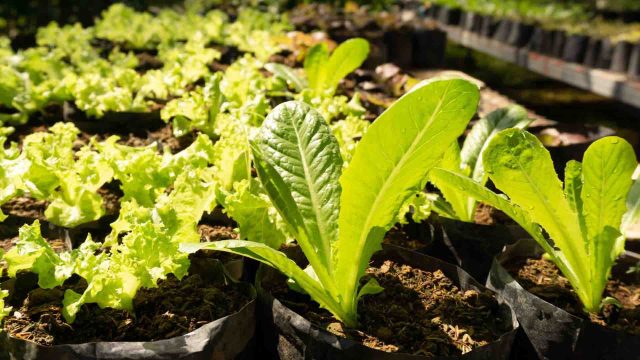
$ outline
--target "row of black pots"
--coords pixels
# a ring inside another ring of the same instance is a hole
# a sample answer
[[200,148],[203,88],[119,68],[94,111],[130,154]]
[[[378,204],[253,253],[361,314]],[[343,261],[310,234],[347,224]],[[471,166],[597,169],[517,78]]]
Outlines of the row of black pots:
[[[261,280],[277,272],[261,266],[257,278],[257,298],[235,313],[207,324],[188,334],[170,339],[150,342],[99,342],[83,344],[69,344],[47,347],[0,333],[0,359],[23,359],[28,360],[51,359],[74,360],[103,359],[217,359],[361,359],[427,359],[423,356],[397,353],[389,353],[372,349],[354,341],[339,338],[313,325],[308,321],[288,308],[262,288]],[[427,271],[440,270],[461,289],[483,291],[487,289],[459,267],[420,253],[385,244],[385,248],[374,256],[375,262],[389,259]],[[459,358],[464,359],[509,359],[518,327],[515,315],[507,305],[501,304],[501,315],[511,323],[510,329],[492,343],[475,349]]]
[[[640,336],[633,336],[609,330],[570,314],[524,290],[501,265],[511,259],[524,256],[539,256],[542,250],[530,239],[522,239],[524,232],[516,227],[501,225],[478,225],[443,219],[437,219],[433,222],[412,225],[425,235],[425,247],[417,252],[389,245],[375,255],[374,260],[389,259],[428,271],[441,270],[462,289],[485,289],[476,279],[487,282],[488,288],[496,292],[497,299],[510,307],[504,309],[506,317],[514,313],[512,329],[494,342],[463,355],[463,359],[510,359],[512,347],[515,346],[513,358],[522,359],[544,358],[549,359],[635,359],[639,357]],[[383,353],[353,341],[340,338],[314,326],[308,321],[288,308],[262,288],[261,281],[276,272],[262,267],[257,278],[257,302],[253,301],[238,312],[208,324],[189,334],[171,339],[152,342],[75,344],[46,347],[0,334],[0,359],[18,358],[23,359],[175,359],[250,359],[259,351],[259,358],[290,359],[419,359],[423,357],[406,354]],[[432,253],[436,258],[419,253]],[[255,323],[259,328],[254,337]],[[454,265],[437,258],[450,260]]]
[[385,31],[364,31],[342,30],[329,32],[330,37],[336,41],[341,42],[354,37],[365,37],[370,43],[370,54],[363,67],[368,69],[372,69],[382,64],[390,62],[404,68],[438,68],[443,66],[444,62],[447,38],[446,33],[438,29],[416,28],[412,26],[404,26],[399,28]]
[[564,31],[548,29],[516,20],[506,19],[499,19],[489,15],[483,15],[471,12],[435,5],[426,10],[425,15],[432,18],[445,25],[456,26],[461,28],[512,46],[526,48],[531,51],[557,58],[567,62],[576,63],[592,68],[604,69],[619,73],[625,73],[631,78],[640,79],[640,43],[632,43],[625,41],[613,42],[608,39],[602,39],[585,35],[568,33]]
[[[507,271],[502,265],[518,258],[536,258],[543,254],[542,250],[522,229],[515,225],[480,225],[445,219],[441,219],[428,225],[431,229],[426,233],[431,234],[426,246],[419,250],[448,260],[460,266],[481,281],[485,279],[488,288],[495,291],[514,310],[522,331],[517,338],[514,348],[514,359],[640,359],[640,335],[632,335],[600,326],[571,314],[525,290]],[[618,262],[625,263],[627,259],[623,257]],[[492,260],[488,265],[487,258]]]

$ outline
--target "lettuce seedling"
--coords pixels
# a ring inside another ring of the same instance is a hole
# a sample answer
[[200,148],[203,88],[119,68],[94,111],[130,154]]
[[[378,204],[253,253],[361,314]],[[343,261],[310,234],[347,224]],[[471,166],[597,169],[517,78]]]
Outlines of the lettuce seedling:
[[[482,153],[489,143],[493,136],[502,130],[513,127],[523,129],[527,127],[533,120],[528,117],[526,109],[516,105],[512,105],[492,112],[477,122],[472,128],[465,140],[461,150],[458,144],[457,140],[453,142],[439,166],[461,175],[467,176],[482,185],[486,184],[488,177],[485,172],[482,160]],[[447,203],[442,206],[442,201],[433,201],[434,210],[444,216],[467,222],[473,222],[477,205],[477,201],[472,197],[454,187],[447,186],[447,184],[434,179],[428,179],[440,190]]]
[[[632,182],[631,178],[637,163],[633,148],[623,139],[616,137],[606,137],[593,143],[584,154],[583,162],[571,161],[566,164],[564,187],[555,172],[550,154],[534,135],[519,129],[507,129],[496,135],[483,153],[483,164],[490,178],[497,188],[507,195],[509,199],[496,194],[469,178],[444,169],[434,169],[430,176],[440,182],[464,192],[504,212],[525,229],[541,246],[569,281],[587,312],[598,312],[602,301],[602,295],[613,264],[624,249],[624,238],[621,227],[626,210],[625,197],[637,197],[637,192],[630,192]],[[632,207],[625,222],[634,217]],[[543,235],[543,228],[552,240],[547,240]],[[637,203],[637,199],[631,198],[627,201],[631,204]]]
[[261,182],[269,197],[307,258],[309,266],[303,269],[281,252],[261,243],[239,240],[231,240],[200,244],[183,244],[182,249],[190,253],[203,248],[225,251],[252,258],[277,269],[290,278],[293,288],[303,291],[351,328],[357,326],[357,303],[361,296],[377,293],[383,289],[373,280],[360,287],[360,281],[374,252],[380,249],[384,233],[394,225],[397,212],[407,198],[416,192],[430,169],[436,165],[449,145],[462,133],[475,112],[479,97],[477,86],[463,80],[429,82],[402,97],[375,121],[361,140],[349,165],[344,171],[338,143],[325,120],[307,104],[293,101],[279,105],[267,117],[256,140],[252,144],[254,164]]
[[[46,290],[61,285],[74,274],[86,279],[87,287],[81,294],[71,289],[65,289],[63,304],[63,315],[69,323],[73,322],[82,305],[95,302],[102,308],[106,307],[133,311],[133,299],[140,288],[155,288],[159,279],[165,279],[168,274],[174,274],[179,280],[186,274],[190,264],[187,254],[178,250],[181,242],[199,242],[200,236],[197,231],[197,225],[204,212],[210,212],[215,206],[215,188],[212,168],[187,169],[178,176],[170,193],[162,193],[152,207],[142,206],[134,200],[123,202],[118,219],[111,224],[112,231],[103,244],[92,241],[90,234],[78,248],[62,253],[56,253],[47,241],[41,236],[39,221],[20,227],[18,243],[1,258],[7,263],[7,274],[14,278],[19,271],[29,271],[38,275],[38,285]],[[0,319],[3,313],[0,293]]]
[[273,63],[266,64],[265,68],[271,72],[287,81],[296,91],[301,92],[305,91],[309,93],[306,97],[310,98],[319,97],[332,97],[336,91],[340,81],[352,72],[361,66],[368,57],[370,47],[368,42],[361,38],[354,38],[346,41],[341,44],[329,55],[329,51],[326,43],[320,43],[309,49],[304,62],[304,71],[307,79],[302,78],[296,74],[294,70],[284,65]]

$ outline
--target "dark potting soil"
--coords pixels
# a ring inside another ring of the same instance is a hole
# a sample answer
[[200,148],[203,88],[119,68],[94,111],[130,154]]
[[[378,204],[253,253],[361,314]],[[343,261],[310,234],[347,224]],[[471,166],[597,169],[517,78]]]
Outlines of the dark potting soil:
[[[37,200],[29,196],[25,195],[12,198],[0,207],[4,213],[10,217],[14,217],[27,220],[46,220],[45,211],[49,203],[44,200]],[[103,199],[103,206],[105,210],[105,215],[115,215],[119,212],[120,206],[120,198],[124,195],[120,189],[118,181],[114,181],[102,186],[97,192]]]
[[[157,128],[133,130],[113,128],[96,130],[84,129],[79,125],[81,131],[74,145],[77,151],[83,146],[88,145],[92,137],[96,137],[97,141],[102,141],[115,134],[120,137],[118,143],[129,146],[140,147],[149,145],[155,142],[159,144],[159,148],[169,148],[173,154],[189,146],[195,138],[195,135],[191,134],[177,139],[173,134],[173,130],[170,123]],[[30,124],[23,126],[17,127],[15,132],[9,136],[9,140],[21,144],[26,136],[33,133],[38,132],[48,131],[49,126],[52,126],[55,122],[48,123],[46,124]]]
[[[419,250],[425,248],[428,244],[426,243],[424,238],[413,233],[405,226],[395,226],[388,231],[384,239],[384,243],[391,244],[405,248],[413,250]],[[418,226],[422,225],[416,224]],[[428,225],[424,225],[425,227]]]
[[[201,241],[204,242],[219,241],[224,240],[239,239],[239,235],[232,226],[220,225],[213,225],[205,223],[200,223],[198,226],[198,231],[201,237]],[[225,252],[209,250],[202,250],[191,255],[195,257],[206,257],[219,259],[223,264],[234,260],[242,259],[241,256]]]
[[48,290],[38,288],[30,292],[22,305],[10,316],[5,318],[4,329],[13,337],[30,341],[46,346],[69,343],[82,343],[98,341],[153,341],[180,336],[195,330],[205,324],[238,311],[252,299],[236,285],[231,283],[205,281],[200,275],[194,274],[178,280],[170,274],[167,279],[158,281],[158,289],[140,289],[133,302],[135,316],[125,311],[106,308],[101,310],[95,303],[83,306],[73,324],[68,324],[62,316],[62,301],[65,289],[82,290],[82,281]]
[[456,356],[470,351],[493,341],[509,329],[510,323],[501,318],[498,305],[491,292],[462,291],[440,271],[429,272],[388,260],[367,269],[363,282],[372,277],[376,279],[385,290],[381,294],[366,296],[359,304],[359,318],[362,325],[357,329],[347,329],[328,312],[309,300],[307,296],[293,292],[282,282],[270,285],[269,290],[284,304],[319,327],[323,328],[337,335],[358,341],[369,347],[388,352],[398,352],[429,356],[433,355]]
[[604,296],[616,298],[622,305],[621,309],[613,305],[605,305],[600,314],[584,314],[582,306],[576,294],[572,289],[568,280],[562,276],[558,268],[550,261],[544,259],[520,258],[503,265],[523,288],[546,301],[576,316],[589,319],[593,323],[635,335],[640,335],[640,273],[628,273],[620,267],[614,267],[611,278],[607,284]]
[[24,218],[43,220],[45,219],[44,213],[48,204],[46,200],[37,200],[28,196],[19,196],[8,201],[0,207],[6,215]]
[[501,211],[489,205],[480,202],[476,208],[474,219],[475,224],[486,225],[492,225],[499,224],[503,225],[508,224],[514,224],[514,221]]

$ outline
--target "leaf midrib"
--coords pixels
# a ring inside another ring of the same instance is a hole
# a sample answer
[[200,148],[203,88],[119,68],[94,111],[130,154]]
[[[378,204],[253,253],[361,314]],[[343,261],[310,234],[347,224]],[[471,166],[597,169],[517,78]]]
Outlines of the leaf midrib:
[[[360,235],[358,241],[358,249],[363,249],[368,235],[362,230],[371,228],[372,215],[376,212],[381,197],[393,181],[389,181],[390,179],[394,179],[397,173],[403,166],[407,159],[411,158],[415,148],[421,141],[427,131],[439,113],[444,101],[445,96],[449,91],[451,83],[448,83],[446,88],[441,95],[438,104],[427,122],[423,126],[407,151],[405,151],[401,159],[393,169],[390,175],[386,179],[380,191],[377,193],[370,210],[364,223],[360,230]],[[359,267],[361,261],[362,251],[356,251],[354,264]],[[355,281],[354,276],[357,276],[357,272],[349,275],[349,279],[345,282],[346,286],[351,286]],[[350,294],[344,294],[348,296]]]
[[[302,138],[300,134],[300,129],[298,128],[293,116],[289,117],[296,136],[298,150],[301,155],[301,162],[304,172],[305,182],[309,189],[309,193],[313,211],[320,237],[322,250],[324,254],[321,255],[321,260],[327,268],[328,275],[333,273],[332,263],[329,258],[330,250],[330,243],[326,238],[326,227],[323,219],[319,218],[322,211],[322,207],[318,207],[317,191],[316,190],[315,184],[311,179],[311,175],[308,164],[308,160],[306,157],[306,153],[302,147]],[[308,112],[304,114],[305,119],[308,114]]]

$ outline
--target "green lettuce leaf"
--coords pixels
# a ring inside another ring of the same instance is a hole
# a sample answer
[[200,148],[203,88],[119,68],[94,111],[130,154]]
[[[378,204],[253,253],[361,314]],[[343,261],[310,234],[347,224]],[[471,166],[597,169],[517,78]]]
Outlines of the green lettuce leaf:
[[431,82],[403,96],[372,124],[358,146],[350,164],[340,179],[343,189],[340,204],[338,255],[349,259],[338,259],[337,275],[341,280],[341,291],[346,305],[355,313],[358,280],[363,274],[373,253],[379,249],[385,231],[392,226],[400,208],[410,196],[420,189],[429,170],[438,163],[449,145],[463,132],[476,109],[479,99],[478,87],[462,80]]

